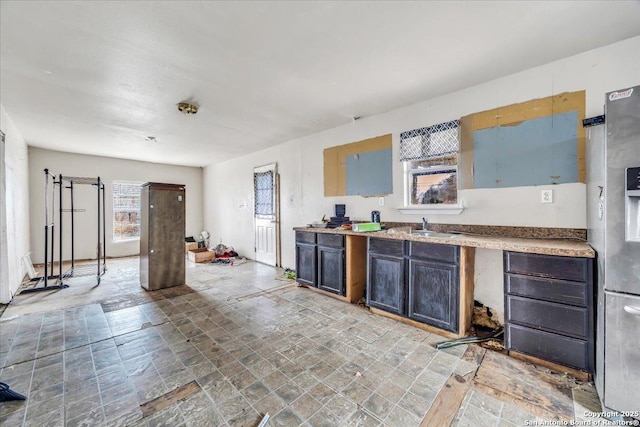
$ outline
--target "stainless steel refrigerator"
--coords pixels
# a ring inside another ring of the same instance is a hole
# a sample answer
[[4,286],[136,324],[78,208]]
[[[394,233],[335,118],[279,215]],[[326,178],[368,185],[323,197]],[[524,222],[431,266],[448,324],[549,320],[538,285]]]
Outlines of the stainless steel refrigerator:
[[588,128],[587,173],[587,213],[589,242],[597,252],[597,330],[595,383],[604,407],[608,410],[623,411],[640,411],[640,313],[640,85],[608,93],[605,102],[605,125]]

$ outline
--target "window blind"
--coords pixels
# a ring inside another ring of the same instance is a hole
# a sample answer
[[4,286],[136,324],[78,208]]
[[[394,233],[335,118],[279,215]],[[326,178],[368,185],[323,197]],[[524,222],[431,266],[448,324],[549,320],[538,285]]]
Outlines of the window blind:
[[459,120],[455,120],[400,133],[400,161],[422,160],[431,158],[442,157],[458,152],[459,130]]

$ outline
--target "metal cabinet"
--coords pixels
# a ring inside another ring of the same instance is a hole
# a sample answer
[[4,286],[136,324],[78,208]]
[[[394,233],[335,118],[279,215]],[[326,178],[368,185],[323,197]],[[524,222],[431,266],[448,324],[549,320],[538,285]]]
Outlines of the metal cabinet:
[[142,186],[141,195],[140,240],[140,282],[142,287],[148,290],[156,290],[185,284],[185,263],[184,248],[185,226],[185,185],[157,183],[148,182]]
[[504,252],[505,317],[505,345],[508,350],[519,352],[592,373],[594,369],[594,336],[592,259],[520,253],[514,252]]

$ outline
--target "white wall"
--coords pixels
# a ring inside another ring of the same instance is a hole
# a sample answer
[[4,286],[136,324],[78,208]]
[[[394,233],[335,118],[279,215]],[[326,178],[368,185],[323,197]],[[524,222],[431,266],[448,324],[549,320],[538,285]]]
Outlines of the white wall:
[[1,275],[0,292],[0,303],[8,303],[21,283],[26,272],[21,259],[29,250],[29,244],[30,234],[28,213],[30,209],[29,198],[29,184],[27,144],[2,106],[0,104],[0,128],[5,134],[6,149],[4,159],[4,164],[0,166],[5,168],[6,201],[6,213],[4,217],[6,224],[6,266],[4,260],[0,265],[3,271]]
[[[291,229],[333,213],[333,204],[345,202],[348,217],[359,220],[369,219],[371,209],[381,210],[382,221],[419,222],[422,215],[404,215],[394,209],[403,205],[403,168],[399,158],[399,132],[454,119],[477,112],[569,91],[586,90],[586,117],[603,114],[604,93],[637,84],[640,78],[640,36],[630,39],[410,106],[374,116],[363,118],[347,125],[286,143],[252,154],[207,167],[204,172],[205,202],[205,228],[212,232],[213,243],[219,238],[247,257],[253,257],[254,251],[252,208],[252,171],[255,166],[277,161],[281,178],[282,266],[295,267],[294,233]],[[554,204],[540,205],[540,191],[544,186],[500,189],[463,190],[460,195],[466,209],[461,215],[428,215],[432,223],[448,223],[547,227],[586,228],[585,184],[554,184]],[[325,148],[370,138],[389,133],[393,135],[393,193],[385,198],[385,206],[379,207],[377,198],[349,197],[323,197],[323,152]],[[478,251],[475,262],[479,265],[490,263],[476,275],[476,296],[483,296],[489,306],[500,304],[495,310],[502,311],[502,275],[501,258],[491,251]]]
[[[44,169],[47,168],[56,175],[83,177],[99,177],[105,182],[106,194],[106,253],[108,257],[115,257],[139,254],[139,241],[113,242],[112,181],[155,182],[182,184],[186,185],[186,235],[199,235],[203,228],[202,179],[202,168],[187,167],[67,153],[30,147],[29,152],[30,199],[32,208],[30,213],[32,259],[34,263],[41,263],[44,259],[44,226],[45,222],[44,203]],[[86,209],[86,212],[75,212],[75,259],[95,259],[97,254],[97,193],[94,187],[86,185],[75,185],[74,190],[74,209]],[[68,212],[63,221],[63,251],[65,260],[70,258],[70,227]],[[63,196],[68,202],[70,193],[66,191]],[[60,224],[56,213],[56,228]]]

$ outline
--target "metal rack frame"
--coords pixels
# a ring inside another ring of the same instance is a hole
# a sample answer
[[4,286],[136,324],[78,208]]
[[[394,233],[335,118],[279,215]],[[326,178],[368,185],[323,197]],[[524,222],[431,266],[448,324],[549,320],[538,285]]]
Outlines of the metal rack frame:
[[[97,263],[96,274],[97,284],[101,283],[101,277],[106,271],[106,229],[105,186],[100,177],[93,178],[64,176],[60,173],[56,181],[56,175],[52,173],[48,169],[44,169],[45,177],[45,215],[44,276],[36,279],[38,283],[35,287],[24,290],[20,293],[27,293],[62,289],[70,286],[63,281],[67,278],[92,275],[91,269],[85,266],[75,267],[75,230],[74,213],[86,211],[74,208],[74,185],[91,185],[97,188]],[[63,273],[63,215],[66,211],[71,214],[71,267]],[[55,234],[56,186],[58,186],[58,242],[59,248],[58,257],[58,274],[54,276],[55,260]],[[64,189],[70,189],[70,209],[63,209]],[[56,279],[56,285],[49,284],[49,279]]]

